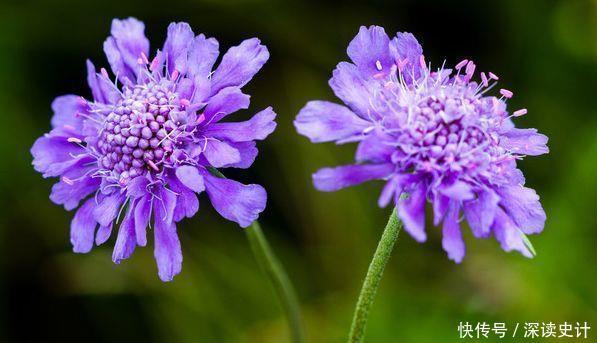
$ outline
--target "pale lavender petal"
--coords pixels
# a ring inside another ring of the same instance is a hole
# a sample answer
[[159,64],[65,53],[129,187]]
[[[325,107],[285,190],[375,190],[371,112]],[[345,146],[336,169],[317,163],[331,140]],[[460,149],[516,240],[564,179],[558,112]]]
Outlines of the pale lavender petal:
[[171,75],[175,70],[182,74],[186,73],[187,69],[187,51],[194,38],[194,34],[191,28],[187,23],[182,22],[180,23],[172,23],[168,26],[167,37],[162,52],[166,58],[168,71]]
[[395,176],[390,178],[382,190],[382,191],[378,200],[378,206],[383,208],[387,206],[394,198],[396,193],[402,193],[402,187],[400,184],[400,176]]
[[98,246],[104,243],[110,238],[112,229],[112,225],[108,225],[110,226],[100,226],[97,231],[96,233],[95,240],[96,245]]
[[369,80],[364,79],[356,66],[350,63],[344,62],[340,62],[337,66],[333,73],[333,77],[330,79],[329,83],[336,96],[342,100],[360,117],[366,120],[370,119],[374,112],[371,106],[371,100],[375,97],[374,93],[376,86]]
[[250,120],[242,122],[226,123],[216,123],[208,126],[204,131],[204,135],[233,142],[242,142],[265,139],[268,135],[272,133],[276,127],[276,123],[274,120],[276,115],[270,106],[254,115]]
[[501,245],[502,249],[508,252],[514,250],[521,252],[525,256],[529,258],[533,257],[533,254],[529,250],[525,244],[521,233],[514,223],[502,209],[498,208],[495,215],[495,219],[492,228],[495,237]]
[[240,152],[227,143],[214,139],[209,139],[206,144],[204,149],[203,154],[209,163],[214,167],[219,168],[228,165],[240,162]]
[[457,263],[461,262],[465,255],[465,246],[458,221],[458,206],[453,201],[444,220],[442,232],[442,247],[447,253],[449,258]]
[[87,67],[87,78],[88,84],[92,92],[93,98],[96,102],[106,104],[113,104],[117,102],[121,97],[119,92],[110,80],[108,80],[103,76],[97,73],[93,64],[89,59],[86,63]]
[[53,102],[51,106],[54,113],[51,122],[53,128],[67,126],[72,127],[74,132],[82,130],[83,122],[82,118],[78,113],[82,113],[86,114],[89,109],[85,100],[83,100],[80,96],[74,95],[65,95],[57,97]]
[[247,142],[232,142],[228,144],[239,152],[239,161],[234,163],[223,166],[225,168],[238,168],[245,169],[250,167],[254,162],[258,154],[258,150],[254,141],[249,141]]
[[196,195],[194,191],[191,190],[180,182],[180,180],[176,176],[172,176],[168,178],[168,183],[170,188],[174,192],[178,194],[176,200],[176,205],[174,210],[173,219],[176,223],[186,217],[191,218],[199,209],[199,202]]
[[79,205],[79,202],[97,190],[100,184],[100,179],[86,177],[75,182],[69,182],[61,181],[53,185],[50,198],[54,203],[64,206],[66,210],[71,210],[75,208]]
[[114,192],[114,193],[108,196],[103,197],[99,202],[94,209],[93,214],[96,221],[102,226],[106,226],[110,225],[117,216],[122,204],[124,200],[124,196],[118,192]]
[[100,103],[105,103],[105,98],[99,83],[96,73],[95,67],[91,61],[87,59],[86,63],[87,71],[87,79],[88,85],[92,92],[93,99]]
[[478,198],[474,200],[464,202],[463,205],[464,214],[475,237],[480,238],[484,238],[490,236],[490,230],[494,220],[499,200],[500,200],[499,196],[492,190],[487,189],[478,192]]
[[118,264],[123,260],[131,256],[134,251],[136,247],[135,226],[134,217],[130,209],[122,222],[119,229],[117,238],[114,246],[112,258],[113,262]]
[[214,38],[206,38],[204,34],[200,34],[193,40],[188,50],[188,74],[192,76],[197,80],[198,78],[206,80],[210,74],[214,64],[219,54],[219,46],[218,41]]
[[192,100],[195,102],[203,102],[211,93],[211,80],[210,78],[212,69],[219,54],[219,45],[216,39],[212,38],[207,39],[203,34],[201,34],[195,38],[189,47],[188,64],[188,70],[187,72],[194,81],[194,95]]
[[174,210],[176,206],[176,194],[172,190],[161,187],[157,195],[153,199],[152,208],[155,214],[156,218],[160,218],[160,220],[164,221],[166,225],[170,225],[173,222]]
[[137,245],[141,246],[145,246],[147,244],[146,229],[149,223],[152,208],[151,207],[152,202],[150,194],[139,199],[135,202],[134,211],[134,218],[135,226],[134,228]]
[[403,32],[398,34],[390,43],[390,51],[396,62],[401,61],[406,61],[402,74],[407,83],[411,83],[414,75],[415,80],[422,76],[422,72],[420,64],[420,59],[423,53],[422,47],[411,33]]
[[229,114],[239,110],[248,108],[250,101],[250,97],[242,92],[238,87],[230,87],[222,90],[217,94],[211,98],[203,113],[205,117],[205,123],[213,124],[217,122]]
[[196,167],[188,165],[184,165],[176,168],[176,176],[181,183],[190,189],[200,194],[205,188],[203,178],[199,173]]
[[470,200],[474,198],[474,194],[470,185],[465,182],[461,181],[456,181],[447,185],[445,184],[440,186],[439,191],[444,195],[452,199],[461,201]]
[[425,183],[421,182],[410,191],[408,197],[399,200],[398,207],[398,216],[403,221],[405,230],[416,240],[423,243],[426,239],[425,226],[425,213],[426,191]]
[[155,247],[154,250],[154,255],[158,269],[158,274],[161,280],[165,282],[171,281],[175,275],[179,274],[182,268],[182,262],[183,258],[181,249],[181,245],[176,230],[176,226],[173,222],[169,224],[162,220],[159,211],[156,211],[155,217],[154,240]]
[[434,225],[438,226],[444,218],[448,210],[448,207],[450,203],[450,198],[441,194],[440,192],[434,192],[433,204],[434,220]]
[[254,184],[245,185],[229,179],[221,178],[212,175],[208,172],[204,172],[206,184],[206,190],[213,206],[224,218],[236,222],[242,227],[247,227],[258,218],[259,214],[265,209],[267,197],[266,191],[261,186]]
[[370,165],[366,164],[362,165],[350,165],[333,168],[322,168],[313,175],[313,182],[316,189],[327,192],[334,191],[347,187],[359,184],[369,180],[382,179],[390,175],[394,170],[394,165],[387,163],[389,164],[378,164]]
[[87,253],[92,249],[93,245],[95,229],[97,227],[97,223],[94,219],[92,214],[95,204],[93,199],[89,199],[78,209],[71,223],[70,241],[73,246],[73,251],[76,253]]
[[514,153],[534,156],[549,153],[549,148],[547,147],[548,137],[542,134],[538,133],[536,129],[519,129],[513,128],[500,136],[500,145],[504,148]]
[[540,233],[543,229],[546,218],[546,214],[539,201],[539,197],[533,189],[527,188],[521,185],[499,188],[498,193],[501,198],[500,204],[505,210],[519,228],[526,234],[531,234]]
[[373,131],[360,142],[356,151],[355,160],[360,163],[366,162],[373,163],[386,163],[391,162],[391,156],[397,149],[392,143],[387,134],[380,132]]
[[390,40],[384,29],[378,26],[371,26],[368,28],[361,25],[359,32],[349,44],[347,51],[348,55],[363,73],[373,75],[382,72],[389,73],[393,60],[390,55],[389,46]]
[[212,76],[212,94],[226,87],[233,86],[241,87],[248,83],[251,79],[261,68],[269,58],[269,53],[266,47],[260,44],[260,40],[256,38],[244,40],[239,46],[230,48],[224,55],[219,65]]
[[[68,137],[59,130],[55,129],[49,133],[37,139],[31,149],[31,153],[34,158],[33,163],[35,170],[41,173],[45,177],[58,176],[62,174],[66,169],[79,162],[80,159],[86,158],[85,151],[81,146],[72,143],[68,141]],[[75,159],[72,156],[81,156]]]
[[325,101],[310,101],[301,109],[294,122],[297,132],[307,137],[314,143],[321,142],[333,141],[360,134],[368,127],[372,124],[360,118],[350,110],[344,106]]
[[118,79],[124,84],[131,85],[136,78],[135,74],[128,67],[125,63],[114,38],[109,36],[104,43],[103,48],[113,73],[118,76]]
[[[114,19],[112,22],[111,33],[121,57],[123,63],[131,74],[137,75],[140,69],[138,62],[138,60],[143,55],[148,56],[149,52],[149,42],[144,33],[144,24],[140,21],[134,18],[128,18],[123,20]],[[135,80],[135,78],[131,78],[131,82]]]
[[142,197],[148,194],[147,188],[150,182],[146,175],[142,175],[134,178],[127,183],[126,187],[127,193],[126,193],[128,197],[137,198]]

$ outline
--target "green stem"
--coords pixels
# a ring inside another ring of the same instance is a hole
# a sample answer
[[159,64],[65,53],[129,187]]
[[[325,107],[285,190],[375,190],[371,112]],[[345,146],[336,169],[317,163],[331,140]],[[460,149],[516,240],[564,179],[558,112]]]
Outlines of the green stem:
[[386,265],[390,257],[402,225],[398,218],[394,209],[385,228],[372,259],[357,302],[349,335],[348,343],[363,342],[367,322],[370,310],[374,301],[378,287]]
[[305,341],[303,326],[298,301],[291,283],[283,268],[275,256],[262,231],[259,224],[256,220],[246,231],[251,248],[258,262],[270,279],[288,319],[289,325],[294,343],[301,343]]

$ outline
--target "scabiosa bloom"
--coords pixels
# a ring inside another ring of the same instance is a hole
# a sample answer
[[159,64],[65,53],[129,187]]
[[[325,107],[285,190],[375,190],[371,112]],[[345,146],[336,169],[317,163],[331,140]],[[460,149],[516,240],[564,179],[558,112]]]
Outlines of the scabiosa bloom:
[[97,74],[93,64],[87,60],[87,79],[92,95],[91,101],[76,95],[60,96],[53,101],[52,130],[36,141],[31,150],[35,169],[47,177],[60,177],[60,181],[53,186],[50,199],[70,211],[78,207],[71,224],[71,240],[74,252],[85,253],[110,238],[113,225],[119,226],[112,260],[117,263],[131,255],[137,245],[147,245],[146,231],[149,226],[154,232],[154,253],[161,280],[168,281],[181,271],[182,255],[175,223],[193,215],[200,209],[197,194],[206,191],[213,206],[222,216],[245,227],[251,224],[265,208],[266,192],[260,185],[245,185],[229,179],[219,178],[210,172],[211,168],[249,168],[257,154],[255,140],[265,139],[275,128],[275,113],[269,107],[244,122],[220,122],[231,113],[249,107],[249,97],[240,90],[259,70],[269,57],[268,50],[255,38],[246,40],[223,55],[218,67],[212,70],[219,53],[218,42],[201,34],[196,36],[187,23],[170,23],[164,47],[149,61],[149,43],[144,34],[144,24],[133,18],[112,21],[111,34],[104,43],[104,50],[116,80],[112,80],[104,68]]
[[[509,113],[506,108],[506,100],[512,97],[512,91],[501,89],[498,96],[488,95],[488,91],[496,85],[498,78],[495,74],[482,72],[478,81],[473,80],[476,66],[472,61],[464,60],[451,69],[442,67],[434,71],[425,61],[421,46],[411,33],[399,33],[391,40],[382,27],[362,27],[346,50],[353,63],[340,62],[329,83],[334,92],[348,107],[325,101],[310,101],[300,112],[294,122],[298,132],[314,142],[334,141],[338,143],[359,142],[355,158],[356,164],[319,170],[313,177],[315,187],[322,191],[332,191],[374,179],[387,180],[378,202],[381,207],[393,200],[408,233],[419,242],[425,241],[425,202],[432,203],[435,226],[442,224],[442,244],[450,259],[460,263],[466,253],[459,223],[463,214],[476,238],[487,238],[493,234],[505,251],[517,250],[527,257],[532,257],[532,249],[525,235],[542,232],[546,216],[535,191],[525,187],[523,174],[516,166],[516,161],[527,155],[540,155],[548,152],[547,137],[532,129],[516,129],[511,118],[526,114],[526,108]],[[403,192],[409,196],[400,197]]]

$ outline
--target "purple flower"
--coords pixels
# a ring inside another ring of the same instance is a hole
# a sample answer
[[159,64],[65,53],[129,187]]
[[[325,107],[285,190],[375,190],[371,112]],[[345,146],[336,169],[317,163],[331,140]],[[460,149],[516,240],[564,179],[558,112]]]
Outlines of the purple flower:
[[329,83],[334,92],[347,106],[324,101],[310,101],[299,113],[294,123],[299,133],[306,136],[313,142],[334,141],[338,143],[359,142],[355,158],[356,164],[320,170],[313,175],[314,186],[321,191],[333,191],[374,179],[387,181],[378,202],[382,207],[393,201],[408,233],[419,242],[425,241],[425,202],[432,204],[434,226],[442,225],[442,244],[450,259],[460,263],[466,253],[459,222],[466,218],[475,238],[487,238],[493,234],[505,251],[517,250],[529,258],[533,253],[526,235],[542,232],[546,216],[535,191],[525,187],[523,173],[516,168],[516,161],[527,155],[540,155],[548,152],[547,137],[532,129],[516,129],[511,119],[526,114],[526,108],[508,114],[505,102],[514,94],[502,88],[499,97],[487,95],[488,91],[496,85],[498,78],[494,73],[480,73],[480,81],[473,81],[476,64],[465,59],[452,69],[442,67],[434,71],[425,61],[421,47],[411,33],[399,33],[391,40],[380,26],[363,27],[349,45],[348,54],[353,63],[343,62],[339,63]]
[[112,21],[111,34],[104,43],[104,50],[116,80],[111,80],[105,68],[98,74],[93,64],[87,60],[88,83],[92,93],[92,101],[76,95],[60,96],[53,101],[52,130],[36,141],[31,150],[34,168],[46,177],[60,177],[60,181],[53,186],[50,199],[70,211],[78,207],[71,224],[71,240],[74,252],[85,253],[109,239],[113,225],[119,225],[112,259],[116,263],[131,256],[136,246],[147,245],[147,227],[153,228],[154,250],[160,278],[168,282],[181,271],[182,254],[175,224],[184,218],[193,216],[199,209],[197,194],[206,191],[215,209],[224,217],[244,227],[249,226],[266,207],[266,192],[260,185],[246,185],[213,175],[215,168],[249,168],[258,154],[255,141],[264,139],[276,128],[275,115],[271,108],[266,108],[245,122],[221,122],[225,118],[237,110],[249,108],[249,97],[240,90],[259,70],[269,58],[268,50],[255,38],[246,40],[226,52],[215,70],[214,64],[219,54],[218,42],[201,34],[196,36],[186,22],[169,24],[166,42],[153,59],[149,60],[149,43],[144,34],[144,24],[133,18]]

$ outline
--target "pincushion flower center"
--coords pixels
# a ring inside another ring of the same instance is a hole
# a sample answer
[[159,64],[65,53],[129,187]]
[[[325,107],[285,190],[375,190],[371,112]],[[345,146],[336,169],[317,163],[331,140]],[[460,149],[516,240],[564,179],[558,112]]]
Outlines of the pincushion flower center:
[[123,97],[106,117],[96,146],[101,156],[99,160],[100,167],[110,172],[115,179],[122,184],[126,184],[130,179],[148,172],[159,173],[163,170],[163,166],[171,154],[176,143],[177,135],[180,130],[180,122],[176,121],[176,116],[180,111],[181,107],[176,93],[172,91],[173,84],[169,81],[165,80],[158,83],[152,82],[123,89]]
[[499,147],[497,137],[490,128],[498,126],[490,121],[503,111],[499,105],[478,96],[475,89],[466,84],[459,84],[458,80],[440,81],[430,76],[417,85],[394,84],[388,83],[384,91],[378,95],[378,104],[392,115],[381,117],[380,122],[383,128],[395,141],[398,151],[395,161],[408,163],[402,167],[429,172],[461,171],[465,169],[477,169],[480,165],[479,161],[492,162],[503,160],[506,154],[505,150]]

